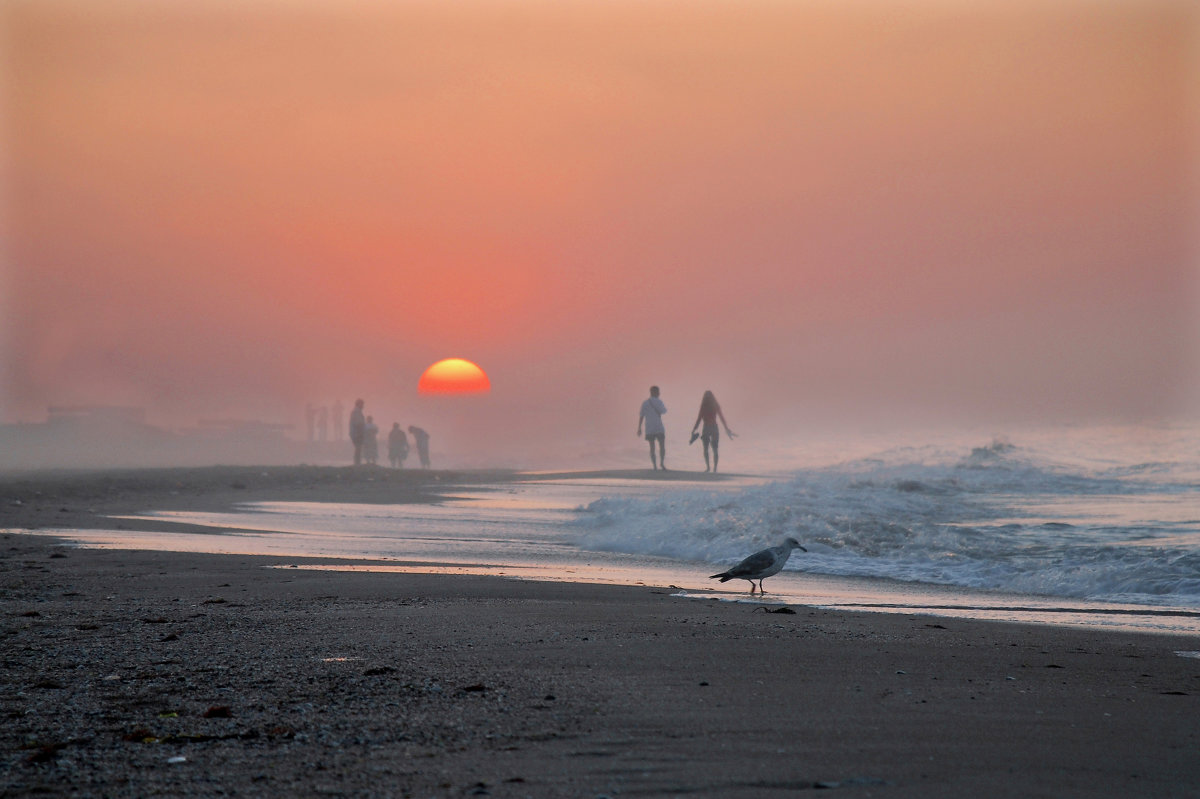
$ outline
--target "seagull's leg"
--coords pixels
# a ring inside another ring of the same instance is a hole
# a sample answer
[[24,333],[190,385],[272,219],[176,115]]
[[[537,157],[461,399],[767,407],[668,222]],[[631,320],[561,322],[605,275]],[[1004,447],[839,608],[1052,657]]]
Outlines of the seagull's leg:
[[751,587],[750,592],[752,596],[755,592],[755,585],[754,580],[749,580]]
[[765,589],[763,586],[762,580],[760,580],[759,583],[760,594],[765,594]]

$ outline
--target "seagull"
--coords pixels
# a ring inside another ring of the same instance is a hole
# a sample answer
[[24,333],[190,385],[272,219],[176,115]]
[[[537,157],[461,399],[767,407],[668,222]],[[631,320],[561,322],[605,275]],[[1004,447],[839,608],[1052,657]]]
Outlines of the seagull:
[[765,549],[747,557],[738,564],[725,572],[713,575],[709,578],[719,578],[722,583],[735,578],[748,580],[751,584],[750,594],[756,593],[754,583],[757,579],[760,592],[765,593],[762,582],[765,578],[778,574],[789,558],[793,549],[808,552],[796,539],[788,537],[782,545]]

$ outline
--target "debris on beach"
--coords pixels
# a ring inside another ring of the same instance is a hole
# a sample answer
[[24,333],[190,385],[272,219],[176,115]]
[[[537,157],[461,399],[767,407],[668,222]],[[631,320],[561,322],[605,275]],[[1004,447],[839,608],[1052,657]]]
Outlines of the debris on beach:
[[382,666],[369,668],[363,672],[364,676],[377,676],[395,673],[397,670],[393,667],[384,665],[386,666]]

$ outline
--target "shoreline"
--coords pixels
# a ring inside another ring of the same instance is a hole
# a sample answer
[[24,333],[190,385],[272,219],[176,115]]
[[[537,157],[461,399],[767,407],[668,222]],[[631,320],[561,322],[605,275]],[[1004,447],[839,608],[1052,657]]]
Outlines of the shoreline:
[[[677,795],[759,797],[824,787],[849,797],[1198,795],[1200,786],[1200,659],[1176,653],[1200,650],[1200,637],[793,607],[791,615],[737,602],[678,602],[668,587],[545,582],[489,576],[267,568],[328,560],[63,547],[60,541],[8,530],[0,535],[0,603],[4,638],[0,794],[196,796],[200,795],[557,796]],[[339,476],[319,467],[291,467],[275,474],[230,468],[164,473],[95,473],[84,479],[41,475],[35,483],[0,480],[4,528],[18,518],[63,527],[61,516],[95,519],[149,499],[196,508],[330,491],[357,501],[427,501],[486,473],[409,473],[369,481],[365,472]],[[15,490],[34,499],[10,507]]]
[[[575,471],[528,472],[506,469],[447,471],[370,467],[301,465],[297,466],[217,466],[98,470],[92,469],[0,472],[0,528],[42,529],[49,528],[94,529],[111,526],[108,517],[157,510],[226,511],[242,503],[269,501],[304,501],[397,504],[435,502],[468,485],[472,491],[486,491],[508,483],[581,479],[633,479],[667,483],[686,482],[711,483],[748,477],[740,474],[711,475],[700,472],[626,469]],[[125,520],[123,529],[151,529],[149,522]]]
[[[635,561],[574,564],[547,571],[540,563],[505,560],[439,559],[430,552],[406,558],[361,550],[338,556],[322,547],[311,548],[302,534],[274,531],[245,517],[246,505],[297,502],[369,504],[408,506],[486,498],[491,492],[510,493],[514,485],[590,483],[592,487],[614,480],[625,486],[642,482],[702,487],[772,479],[764,475],[623,469],[576,471],[526,471],[503,469],[453,471],[300,465],[296,466],[220,466],[99,470],[61,470],[0,473],[0,530],[26,530],[91,546],[131,551],[146,547],[181,552],[270,556],[299,560],[330,556],[330,568],[506,576],[534,580],[625,585],[666,584],[681,586],[680,597],[734,601],[746,599],[738,590],[723,591],[696,577],[714,564]],[[786,571],[775,578],[770,604],[794,604],[857,612],[922,613],[943,618],[970,618],[1187,636],[1200,634],[1200,611],[1185,607],[1116,603],[950,585],[913,583],[882,577],[859,577]],[[198,518],[242,511],[243,519]],[[240,546],[213,545],[214,539],[251,542]],[[1180,619],[1172,625],[1157,620]]]
[[261,795],[572,796],[633,794],[743,796],[820,787],[844,789],[846,796],[1083,796],[1186,795],[1200,784],[1200,660],[1175,654],[1200,648],[1200,638],[797,608],[790,615],[735,603],[677,602],[667,588],[519,581],[502,578],[264,568],[295,561],[267,557],[63,548],[51,539],[7,533],[0,536],[5,656],[3,794]]

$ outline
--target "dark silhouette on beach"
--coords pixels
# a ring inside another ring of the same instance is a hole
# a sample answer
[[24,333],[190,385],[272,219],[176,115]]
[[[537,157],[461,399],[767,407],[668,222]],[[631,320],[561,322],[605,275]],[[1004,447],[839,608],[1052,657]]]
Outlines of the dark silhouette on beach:
[[[731,439],[736,435],[730,429],[726,421],[720,406],[712,391],[705,391],[700,406],[699,413],[692,429],[692,437],[690,443],[696,439],[697,429],[703,421],[703,427],[700,436],[703,446],[703,452],[706,465],[705,471],[715,473],[717,469],[719,456],[719,429],[717,423],[718,418]],[[711,447],[712,452],[711,465],[709,452]]]
[[365,400],[357,399],[349,420],[349,434],[354,450],[354,465],[360,465],[362,461],[364,436],[366,424],[366,420],[363,410]]
[[422,468],[427,469],[431,468],[429,448],[430,435],[423,429],[414,425],[410,425],[408,431],[412,435],[417,449],[420,462]]
[[406,433],[397,421],[388,435],[388,449],[389,459],[392,467],[398,469],[403,468],[403,464],[407,457],[410,449]]

